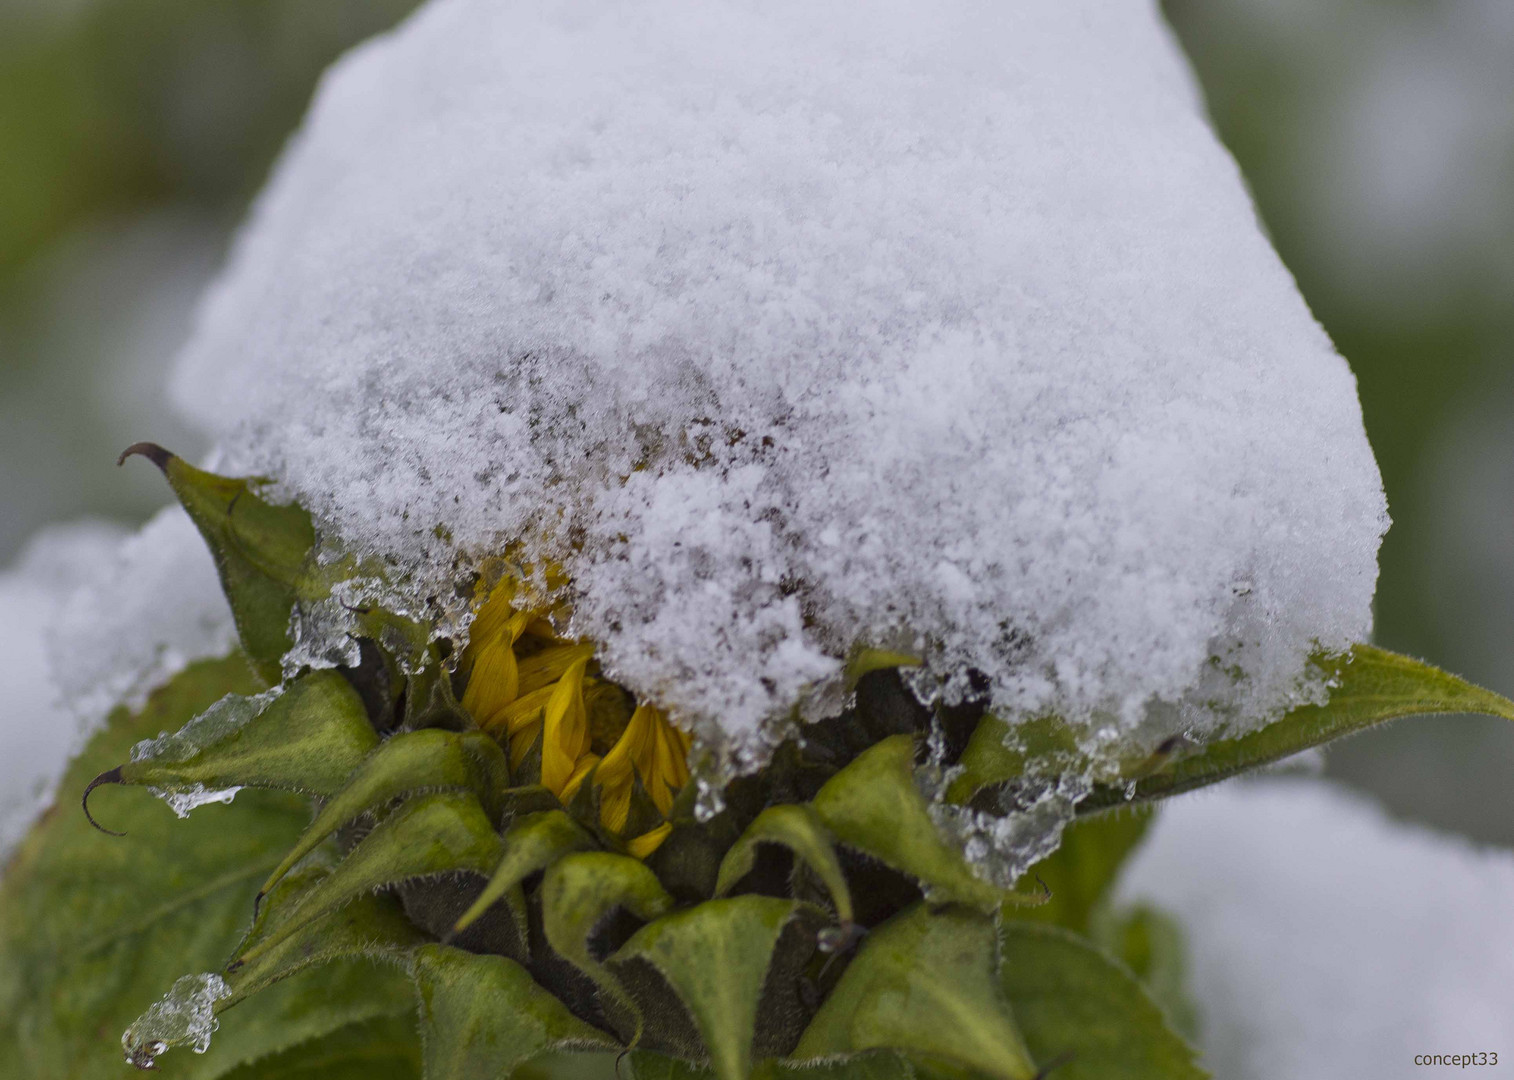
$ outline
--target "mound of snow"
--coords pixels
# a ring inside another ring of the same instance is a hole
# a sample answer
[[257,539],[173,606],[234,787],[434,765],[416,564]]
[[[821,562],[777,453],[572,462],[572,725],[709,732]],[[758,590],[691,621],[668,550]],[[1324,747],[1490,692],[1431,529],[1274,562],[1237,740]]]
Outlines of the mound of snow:
[[1155,712],[1165,728],[1256,722],[1296,698],[1305,655],[1366,636],[1385,506],[1350,375],[1262,234],[1238,171],[1208,128],[1184,63],[1152,5],[1073,0],[647,0],[434,0],[400,29],[357,50],[331,71],[205,304],[176,378],[179,403],[221,441],[221,470],[273,474],[344,548],[383,554],[417,595],[452,598],[459,566],[518,541],[572,575],[574,631],[600,642],[612,674],[693,724],[751,746],[765,719],[834,690],[843,659],[856,642],[922,649],[935,679],[978,668],[1004,712],[1052,707],[1116,736]]

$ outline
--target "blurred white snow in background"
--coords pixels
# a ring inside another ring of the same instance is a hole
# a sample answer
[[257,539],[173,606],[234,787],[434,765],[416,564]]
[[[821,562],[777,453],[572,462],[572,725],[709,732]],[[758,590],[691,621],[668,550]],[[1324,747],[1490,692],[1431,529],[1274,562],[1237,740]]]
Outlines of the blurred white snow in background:
[[1191,967],[1190,992],[1201,1011],[1206,1064],[1220,1080],[1361,1080],[1431,1074],[1413,1065],[1415,1055],[1497,1052],[1499,1065],[1470,1070],[1480,1077],[1514,1074],[1514,938],[1514,852],[1477,848],[1461,838],[1392,822],[1370,799],[1320,780],[1270,777],[1233,782],[1165,803],[1152,833],[1129,865],[1118,889],[1122,900],[1148,900],[1177,916],[1187,938]]
[[5,694],[3,720],[0,724],[0,858],[30,823],[35,813],[44,805],[68,755],[76,749],[85,725],[64,706],[48,653],[47,628],[63,603],[79,586],[82,570],[112,555],[126,533],[121,527],[95,522],[45,528],[34,537],[11,567],[0,573],[0,682]]

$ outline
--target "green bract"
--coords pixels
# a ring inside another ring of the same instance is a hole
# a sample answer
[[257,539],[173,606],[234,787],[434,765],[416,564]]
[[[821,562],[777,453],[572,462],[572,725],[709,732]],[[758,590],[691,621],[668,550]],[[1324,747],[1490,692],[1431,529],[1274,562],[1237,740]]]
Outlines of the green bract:
[[[1514,704],[1425,665],[1366,646],[1318,661],[1333,687],[1328,704],[1300,708],[1253,734],[1164,747],[1104,773],[1057,849],[1012,893],[981,877],[937,825],[925,788],[945,776],[947,800],[981,813],[1013,813],[1018,783],[1090,767],[1069,728],[1049,716],[1013,724],[955,706],[949,720],[914,700],[897,673],[909,656],[858,651],[853,706],[782,744],[762,772],[730,782],[718,813],[698,815],[690,784],[664,816],[638,781],[631,787],[628,835],[663,828],[649,854],[607,829],[595,785],[542,787],[542,738],[512,748],[473,723],[462,702],[466,673],[448,670],[426,627],[374,610],[358,622],[374,670],[283,671],[292,614],[329,593],[334,571],[314,566],[309,516],[262,501],[253,482],[204,474],[156,447],[138,447],[163,469],[212,549],[244,643],[240,654],[187,667],[134,714],[118,710],[63,778],[62,798],[86,798],[98,827],[65,807],[45,815],[14,857],[0,891],[0,1058],[36,1080],[118,1076],[121,1058],[195,1080],[317,1076],[485,1080],[553,1074],[671,1080],[819,1075],[824,1080],[1090,1080],[1200,1077],[1178,929],[1158,911],[1112,907],[1109,890],[1151,819],[1149,804],[1400,715],[1454,711],[1514,716]],[[189,806],[228,789],[259,789],[180,821],[160,803],[122,786],[147,787]]]

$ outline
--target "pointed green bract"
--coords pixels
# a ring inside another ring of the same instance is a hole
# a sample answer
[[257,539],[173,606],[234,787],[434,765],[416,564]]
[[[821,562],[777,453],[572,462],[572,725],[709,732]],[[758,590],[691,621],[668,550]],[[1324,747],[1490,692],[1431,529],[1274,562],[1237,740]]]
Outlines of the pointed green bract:
[[929,1066],[971,1070],[996,1080],[1030,1080],[1038,1074],[999,985],[994,919],[967,909],[952,907],[934,911],[919,903],[873,931],[807,1029],[793,1055],[796,1061],[876,1049],[894,1049]]
[[386,818],[347,855],[330,874],[321,879],[289,909],[279,912],[279,921],[243,952],[239,960],[248,964],[322,916],[373,890],[421,877],[462,870],[486,874],[499,859],[499,838],[473,795],[442,793],[419,796],[408,801]]
[[[95,811],[103,821],[128,833],[116,839],[91,828],[76,802],[93,775],[127,757],[133,743],[180,726],[227,694],[255,694],[261,687],[240,653],[223,659],[194,662],[153,694],[139,713],[116,710],[60,780],[58,804],[19,846],[0,883],[0,1056],[7,1074],[32,1080],[120,1080],[132,1072],[122,1064],[121,1032],[187,971],[211,972],[223,965],[246,929],[257,882],[308,821],[306,801],[283,791],[247,792],[232,806],[211,805],[182,822],[157,801],[111,787],[97,792]],[[409,1007],[391,996],[394,984],[384,972],[356,975],[333,967],[301,973],[245,1003],[224,1023],[207,1055],[171,1054],[163,1060],[163,1077],[207,1080],[350,1025]]]
[[712,1062],[717,1080],[748,1080],[758,1009],[773,952],[785,927],[801,906],[794,901],[758,896],[743,896],[711,901],[662,917],[642,928],[606,962],[613,972],[629,974],[638,962],[650,965],[679,998],[697,1029]]
[[[486,888],[456,922],[453,933],[461,933],[494,904],[513,890],[528,876],[547,867],[569,853],[590,850],[595,846],[594,839],[565,812],[559,809],[529,814],[515,821],[505,833],[502,840],[503,855]],[[523,925],[524,911],[522,901],[511,906],[517,909],[516,920]]]
[[230,993],[214,1009],[218,1015],[276,982],[307,968],[345,959],[362,958],[401,961],[413,949],[428,939],[406,919],[402,908],[391,895],[365,894],[288,934],[280,934],[283,915],[298,907],[301,901],[332,875],[330,868],[314,867],[289,876],[267,900],[238,952],[245,953],[266,938],[279,935],[277,944],[223,975]]
[[247,656],[261,676],[272,685],[280,679],[282,658],[291,646],[290,623],[315,537],[309,513],[297,505],[275,506],[255,495],[250,480],[225,478],[200,470],[155,444],[142,443],[127,449],[121,459],[137,453],[149,458],[164,473],[169,485],[211,550]]
[[1119,785],[1101,785],[1078,807],[1082,813],[1129,801],[1162,798],[1212,784],[1396,718],[1430,714],[1479,713],[1514,720],[1514,702],[1422,662],[1367,645],[1357,645],[1347,653],[1315,660],[1331,689],[1327,703],[1298,707],[1268,726],[1239,737],[1215,740],[1189,754],[1180,754],[1149,774],[1137,779],[1132,794]]
[[240,787],[278,788],[323,796],[335,793],[378,742],[359,695],[339,673],[316,670],[294,681],[282,693],[248,696],[228,695],[189,721],[177,733],[138,744],[132,751],[133,760],[119,768],[111,780],[173,792]]
[[502,751],[489,737],[480,735],[482,742],[439,729],[397,733],[371,751],[352,773],[343,787],[325,803],[309,828],[259,890],[266,895],[285,873],[336,831],[365,812],[372,811],[400,797],[422,791],[472,792],[482,803],[493,800],[507,768]]
[[1007,894],[976,876],[957,850],[948,844],[933,821],[926,801],[913,781],[913,738],[908,735],[898,735],[882,740],[858,756],[825,784],[812,802],[816,815],[842,842],[920,880],[931,895],[964,903],[986,911],[996,910]]
[[797,1062],[780,1059],[769,1059],[759,1064],[753,1072],[757,1080],[915,1080],[920,1074],[907,1058],[893,1051],[878,1050],[863,1052],[829,1060]]
[[854,921],[850,892],[834,848],[834,839],[812,807],[804,804],[781,804],[763,810],[728,852],[721,864],[716,887],[717,897],[727,894],[755,865],[758,845],[765,843],[778,844],[788,848],[818,876],[829,891],[840,922],[845,925]]
[[572,1015],[557,998],[535,983],[523,967],[504,957],[479,955],[440,945],[426,945],[414,953],[413,975],[419,1000],[426,1080],[503,1080],[520,1064],[539,1053],[563,1048],[608,1049],[616,1046],[614,1039]]
[[1056,851],[1027,870],[1022,880],[1032,882],[1049,890],[1051,898],[1044,904],[1033,908],[1019,907],[1004,910],[1005,917],[1057,924],[1079,933],[1088,933],[1092,915],[1107,895],[1121,868],[1145,835],[1153,816],[1150,807],[1138,807],[1076,820],[1066,828]]
[[634,1014],[637,1010],[618,981],[591,953],[589,939],[601,922],[617,908],[624,908],[643,921],[653,920],[671,910],[674,902],[650,869],[634,858],[607,852],[582,852],[565,855],[547,869],[540,890],[544,933],[551,947],[595,982],[600,988]]
[[1210,1075],[1197,1065],[1197,1053],[1168,1026],[1162,1012],[1149,998],[1131,974],[1076,936],[1057,927],[1008,921],[1001,932],[1001,982],[1031,1052],[1043,1063],[1059,1062],[1053,1075],[1059,1080],[1201,1080]]

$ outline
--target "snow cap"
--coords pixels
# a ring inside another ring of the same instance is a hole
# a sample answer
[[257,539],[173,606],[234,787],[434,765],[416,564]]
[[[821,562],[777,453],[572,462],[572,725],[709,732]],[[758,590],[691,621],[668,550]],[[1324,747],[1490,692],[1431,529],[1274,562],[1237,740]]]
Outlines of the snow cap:
[[450,598],[459,566],[516,541],[561,563],[573,580],[574,631],[598,641],[610,673],[687,723],[752,744],[766,720],[839,685],[844,658],[857,643],[920,649],[933,679],[979,670],[999,711],[1055,710],[1104,734],[1257,722],[1299,697],[1306,655],[1366,637],[1385,507],[1351,377],[1259,228],[1241,176],[1206,124],[1187,68],[1152,3],[1046,0],[433,0],[396,31],[353,52],[330,72],[206,302],[176,378],[180,405],[221,440],[220,471],[270,473],[345,547],[384,554],[409,586]]

